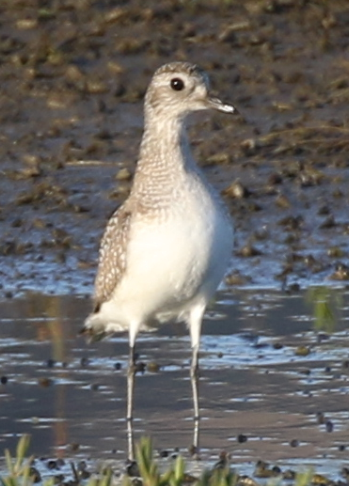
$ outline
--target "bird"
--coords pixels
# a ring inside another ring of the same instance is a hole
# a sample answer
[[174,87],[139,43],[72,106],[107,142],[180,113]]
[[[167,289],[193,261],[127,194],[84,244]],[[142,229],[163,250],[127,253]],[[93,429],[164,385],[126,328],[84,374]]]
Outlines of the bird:
[[208,74],[195,64],[177,61],[165,64],[156,70],[145,94],[144,111],[144,129],[132,186],[128,197],[113,214],[107,224],[100,246],[98,268],[95,280],[92,313],[85,319],[84,328],[87,335],[104,335],[121,331],[129,331],[129,359],[127,375],[127,424],[128,460],[134,461],[133,414],[133,401],[136,366],[135,344],[138,333],[154,322],[158,324],[172,320],[185,322],[189,330],[192,351],[190,371],[193,398],[194,420],[193,450],[199,451],[199,422],[200,418],[198,384],[199,350],[202,321],[206,307],[214,295],[223,278],[231,258],[233,243],[233,228],[231,218],[218,192],[208,181],[193,157],[187,135],[187,120],[190,113],[205,110],[213,110],[230,114],[237,112],[236,108],[211,95]]

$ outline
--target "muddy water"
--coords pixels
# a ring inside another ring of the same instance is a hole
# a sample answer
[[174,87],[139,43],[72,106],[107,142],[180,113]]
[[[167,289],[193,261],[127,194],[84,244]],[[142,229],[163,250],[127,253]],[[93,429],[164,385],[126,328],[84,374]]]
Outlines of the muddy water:
[[[241,472],[248,472],[259,457],[286,467],[313,463],[320,472],[336,474],[348,458],[349,348],[349,293],[347,289],[318,290],[288,294],[270,290],[260,291],[244,289],[233,292],[223,291],[207,313],[203,328],[201,363],[201,405],[202,409],[201,438],[203,465],[215,460],[221,449],[228,450]],[[90,344],[77,335],[89,307],[89,300],[83,296],[46,296],[28,292],[18,299],[1,301],[0,310],[0,368],[3,382],[0,386],[0,448],[14,448],[20,434],[30,433],[32,437],[31,451],[39,456],[124,460],[126,447],[125,422],[126,367],[128,348],[127,335],[117,335],[106,341]],[[149,367],[143,374],[138,374],[136,384],[135,422],[136,438],[151,433],[156,448],[172,451],[177,447],[185,453],[192,440],[191,395],[189,372],[190,344],[186,329],[181,325],[169,324],[152,333],[140,335],[138,342],[139,360]],[[154,362],[161,367],[157,373],[149,371]]]

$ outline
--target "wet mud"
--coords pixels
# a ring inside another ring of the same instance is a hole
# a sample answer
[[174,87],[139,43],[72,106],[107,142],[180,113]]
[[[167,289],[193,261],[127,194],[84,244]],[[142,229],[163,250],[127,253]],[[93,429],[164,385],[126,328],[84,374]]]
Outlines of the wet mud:
[[[240,116],[213,114],[191,118],[190,135],[196,159],[224,197],[236,226],[235,248],[222,294],[206,315],[202,350],[202,465],[211,464],[225,448],[236,465],[250,474],[257,459],[280,462],[285,467],[314,464],[317,470],[336,477],[347,459],[348,387],[347,281],[349,277],[348,157],[349,43],[349,6],[347,1],[293,0],[202,1],[124,2],[84,0],[1,0],[0,9],[0,278],[1,386],[0,448],[14,445],[20,433],[31,432],[33,453],[44,456],[123,460],[126,447],[124,432],[126,335],[90,346],[75,335],[88,313],[100,238],[110,213],[128,196],[142,132],[142,100],[153,71],[168,60],[186,60],[200,64],[209,73],[215,91],[238,108]],[[152,434],[157,450],[180,448],[183,453],[192,441],[191,402],[188,377],[189,343],[185,327],[169,325],[139,339],[141,357],[150,368],[137,377],[136,435]],[[318,284],[334,290],[305,290]]]

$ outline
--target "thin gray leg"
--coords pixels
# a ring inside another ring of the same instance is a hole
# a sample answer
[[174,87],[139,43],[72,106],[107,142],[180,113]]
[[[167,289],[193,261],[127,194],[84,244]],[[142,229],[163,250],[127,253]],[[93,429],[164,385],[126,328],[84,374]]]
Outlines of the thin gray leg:
[[194,418],[194,437],[193,439],[194,453],[197,453],[199,449],[199,424],[200,420],[199,399],[198,383],[199,379],[198,372],[199,368],[198,363],[198,346],[194,346],[192,349],[192,359],[190,371],[190,375],[192,387],[193,400]]
[[129,363],[127,375],[127,418],[126,416],[127,424],[127,429],[128,451],[128,458],[130,461],[134,461],[134,448],[133,425],[133,400],[134,392],[135,370],[135,352],[134,347],[129,347]]

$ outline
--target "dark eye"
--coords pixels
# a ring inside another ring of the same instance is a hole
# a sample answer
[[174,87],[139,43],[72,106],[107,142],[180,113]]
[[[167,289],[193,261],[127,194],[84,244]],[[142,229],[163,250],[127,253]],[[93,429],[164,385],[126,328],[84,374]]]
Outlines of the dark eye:
[[179,78],[174,78],[172,79],[171,80],[171,88],[174,90],[179,91],[183,90],[185,86],[183,80]]

